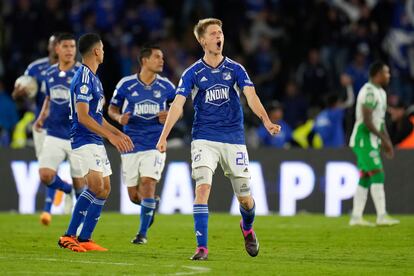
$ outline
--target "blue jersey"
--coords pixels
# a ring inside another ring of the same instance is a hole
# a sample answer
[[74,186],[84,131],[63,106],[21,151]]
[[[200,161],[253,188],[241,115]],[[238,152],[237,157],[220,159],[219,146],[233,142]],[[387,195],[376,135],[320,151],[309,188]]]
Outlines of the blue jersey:
[[189,67],[183,74],[179,83],[176,94],[188,97],[191,93],[195,112],[192,131],[193,140],[200,139],[225,143],[236,144],[245,144],[243,111],[240,102],[240,94],[245,86],[254,86],[243,66],[226,57],[216,68],[212,68],[201,59]]
[[69,112],[70,86],[73,78],[80,65],[78,62],[69,71],[61,71],[57,64],[50,66],[46,73],[45,79],[46,95],[50,97],[50,110],[48,120],[48,125],[47,134],[56,137],[63,139],[70,139],[70,129]]
[[79,122],[76,110],[76,103],[79,102],[87,103],[89,106],[89,111],[88,113],[97,123],[102,125],[103,119],[103,108],[105,101],[103,88],[98,76],[93,73],[86,65],[82,64],[76,72],[71,84],[70,91],[71,98],[70,101],[70,113],[71,129],[70,136],[72,148],[75,149],[87,144],[92,144],[103,145],[103,138],[97,134],[91,131]]
[[314,131],[320,135],[322,139],[324,147],[341,147],[345,145],[345,135],[343,127],[344,110],[339,108],[333,108],[329,109],[325,109],[317,116],[315,120]]
[[167,78],[163,78],[157,75],[155,80],[151,84],[147,85],[140,81],[137,74],[122,78],[117,85],[111,100],[111,104],[122,109],[122,113],[131,112],[131,116],[128,123],[124,128],[124,132],[131,138],[134,144],[134,149],[131,153],[141,151],[156,149],[156,145],[163,128],[163,125],[159,123],[157,113],[167,109],[167,103],[173,101],[175,94],[175,87]]
[[[51,65],[48,57],[44,57],[36,60],[29,64],[27,68],[24,73],[24,75],[27,75],[32,77],[36,79],[38,86],[38,91],[35,98],[35,117],[37,118],[42,108],[45,97],[45,88],[44,79],[47,70]],[[45,121],[44,126],[45,127],[46,126],[46,122]]]

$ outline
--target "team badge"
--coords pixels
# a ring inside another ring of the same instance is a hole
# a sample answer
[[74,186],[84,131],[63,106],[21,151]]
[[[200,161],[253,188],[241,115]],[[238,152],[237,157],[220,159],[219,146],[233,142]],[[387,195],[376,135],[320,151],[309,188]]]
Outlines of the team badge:
[[80,88],[80,92],[83,94],[87,94],[89,90],[90,89],[86,86],[88,85],[82,85]]
[[153,95],[155,98],[160,98],[161,96],[161,91],[159,90],[154,90]]
[[223,79],[226,80],[231,80],[231,73],[229,72],[223,72]]
[[72,79],[73,78],[69,77],[67,79],[67,83],[70,84]]

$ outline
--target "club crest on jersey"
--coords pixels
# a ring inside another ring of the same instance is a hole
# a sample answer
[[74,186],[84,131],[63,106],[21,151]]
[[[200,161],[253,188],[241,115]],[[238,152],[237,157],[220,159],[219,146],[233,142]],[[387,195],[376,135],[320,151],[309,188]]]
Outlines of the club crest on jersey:
[[134,109],[133,115],[142,118],[146,120],[149,120],[155,118],[160,111],[160,107],[158,103],[154,101],[150,100],[145,100],[135,104]]
[[223,72],[223,79],[226,80],[231,80],[232,76],[231,78],[231,73],[229,72]]
[[220,106],[229,101],[229,87],[224,85],[218,84],[215,85],[207,89],[205,93],[205,103],[211,104],[213,105]]
[[159,90],[154,90],[153,92],[153,96],[156,98],[160,98],[161,96],[161,91]]
[[60,105],[65,104],[69,102],[70,95],[69,94],[70,92],[68,88],[62,85],[57,85],[50,88],[50,97],[51,101],[55,103]]
[[89,90],[88,86],[86,85],[82,85],[80,88],[80,92],[83,94],[87,94]]

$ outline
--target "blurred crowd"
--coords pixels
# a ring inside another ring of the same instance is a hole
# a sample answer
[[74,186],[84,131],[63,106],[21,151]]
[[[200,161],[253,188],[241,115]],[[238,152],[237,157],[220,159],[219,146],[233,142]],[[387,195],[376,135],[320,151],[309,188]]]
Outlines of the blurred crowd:
[[[14,103],[10,98],[15,79],[23,73],[29,63],[36,59],[47,55],[47,40],[52,33],[64,31],[73,32],[77,37],[86,32],[97,32],[101,34],[105,47],[105,61],[99,72],[108,101],[111,97],[116,84],[123,76],[135,73],[138,69],[137,56],[141,45],[150,42],[160,44],[165,56],[165,65],[163,74],[177,84],[183,70],[202,56],[202,51],[192,33],[194,24],[201,18],[216,17],[222,19],[225,38],[224,54],[244,65],[256,86],[256,90],[274,122],[282,124],[283,133],[274,138],[268,136],[255,116],[245,107],[246,136],[248,144],[253,147],[268,146],[285,148],[292,147],[342,147],[346,145],[354,120],[354,104],[358,91],[368,79],[368,70],[370,62],[379,59],[387,62],[391,68],[392,80],[387,89],[390,107],[387,125],[392,129],[393,142],[398,145],[413,132],[412,106],[414,98],[414,0],[182,0],[72,0],[2,0],[1,4],[0,39],[0,145],[7,146],[12,140],[16,125],[31,108],[26,104]],[[190,102],[186,109],[184,118],[176,127],[174,137],[188,144],[190,140],[192,107]]]

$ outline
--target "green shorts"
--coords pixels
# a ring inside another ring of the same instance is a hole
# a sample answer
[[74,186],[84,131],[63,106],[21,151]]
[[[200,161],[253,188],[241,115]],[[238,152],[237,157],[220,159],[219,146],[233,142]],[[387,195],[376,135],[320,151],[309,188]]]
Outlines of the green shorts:
[[353,147],[352,149],[355,154],[356,154],[357,160],[357,166],[359,170],[364,172],[377,171],[381,171],[383,170],[383,166],[379,149],[370,147],[363,147],[365,148],[357,147]]

